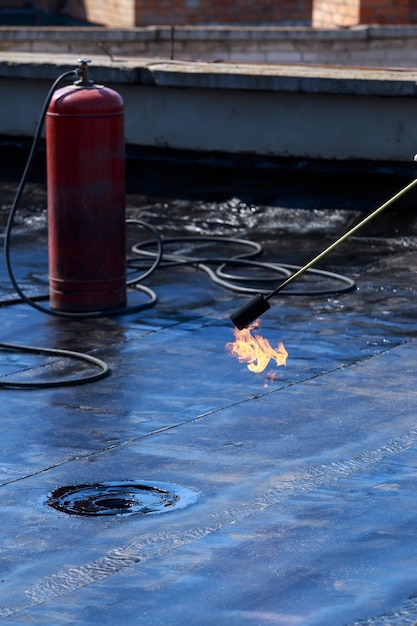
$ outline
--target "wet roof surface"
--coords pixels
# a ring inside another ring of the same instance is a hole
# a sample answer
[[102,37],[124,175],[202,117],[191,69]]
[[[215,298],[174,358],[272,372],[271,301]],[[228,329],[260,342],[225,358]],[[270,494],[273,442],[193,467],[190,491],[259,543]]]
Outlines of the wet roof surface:
[[[235,339],[229,315],[249,297],[218,283],[194,263],[162,264],[142,283],[158,295],[154,306],[126,315],[80,320],[55,318],[21,302],[7,302],[14,294],[4,266],[0,276],[2,341],[89,354],[107,363],[111,374],[95,382],[51,388],[3,388],[0,467],[2,547],[1,553],[0,620],[7,624],[160,624],[318,626],[387,626],[412,624],[417,617],[415,564],[417,556],[415,489],[417,476],[416,381],[416,339],[417,249],[412,196],[404,210],[392,209],[371,228],[352,237],[319,264],[332,276],[310,274],[274,298],[257,331],[275,347],[282,341],[289,355],[285,367],[271,360],[264,371],[256,374],[225,349]],[[303,195],[309,205],[280,193],[280,180],[268,190],[271,204],[259,204],[229,186],[216,200],[187,185],[184,193],[164,193],[167,173],[152,171],[160,193],[149,193],[150,175],[142,186],[140,167],[127,195],[127,216],[143,219],[162,234],[166,253],[217,261],[242,252],[241,238],[262,244],[261,261],[301,266],[348,229],[365,208],[346,204],[347,194],[340,180],[329,196],[323,187],[316,206],[305,181]],[[11,255],[16,278],[31,298],[47,291],[45,191],[41,183],[29,184],[14,226]],[[1,380],[50,381],[85,375],[85,365],[64,359],[3,351],[0,361]],[[381,176],[369,195],[369,211],[400,189],[399,181]],[[1,183],[3,215],[7,214],[15,188],[15,180]],[[146,228],[128,226],[128,247],[151,237]],[[129,289],[129,303],[147,302],[145,293]],[[357,289],[340,293],[345,284],[339,277],[353,278]],[[69,512],[50,506],[52,497],[74,509]],[[302,295],[316,289],[328,290],[324,295]]]

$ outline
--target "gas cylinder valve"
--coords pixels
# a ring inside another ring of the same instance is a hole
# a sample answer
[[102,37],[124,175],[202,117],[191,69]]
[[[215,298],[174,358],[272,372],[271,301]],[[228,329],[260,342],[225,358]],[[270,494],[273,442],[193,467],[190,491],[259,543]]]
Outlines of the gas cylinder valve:
[[93,81],[88,78],[88,64],[92,61],[86,58],[82,58],[77,60],[79,64],[77,70],[77,74],[79,78],[74,84],[82,86],[88,86],[93,84]]

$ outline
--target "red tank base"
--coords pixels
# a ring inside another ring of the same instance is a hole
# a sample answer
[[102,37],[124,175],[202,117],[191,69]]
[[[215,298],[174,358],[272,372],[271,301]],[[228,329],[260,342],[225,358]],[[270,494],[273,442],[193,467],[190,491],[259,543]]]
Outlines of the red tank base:
[[81,285],[78,281],[73,287],[68,281],[63,281],[50,279],[50,287],[49,291],[50,301],[50,308],[58,312],[69,313],[82,313],[103,312],[122,309],[127,305],[126,286],[125,279],[116,286],[114,283],[105,285],[99,290],[96,283],[91,284],[85,283]]

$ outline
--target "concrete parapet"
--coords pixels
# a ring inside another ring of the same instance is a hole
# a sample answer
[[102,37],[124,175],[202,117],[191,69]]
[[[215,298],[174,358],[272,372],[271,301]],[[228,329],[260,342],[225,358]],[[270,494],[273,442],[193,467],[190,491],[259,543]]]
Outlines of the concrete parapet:
[[316,29],[305,27],[259,27],[221,26],[213,27],[171,26],[167,25],[124,29],[110,29],[102,27],[0,27],[0,51],[30,52],[60,54],[73,53],[94,55],[103,54],[114,60],[120,57],[164,57],[173,60],[259,63],[310,63],[348,66],[399,67],[412,68],[417,67],[417,25],[386,26],[374,25],[360,26],[343,29]]
[[[357,159],[377,161],[410,161],[417,150],[417,119],[416,115],[417,71],[292,65],[225,64],[170,61],[166,59],[134,59],[127,57],[114,61],[103,55],[94,58],[90,68],[91,77],[95,82],[114,87],[124,97],[126,118],[126,142],[133,145],[171,149],[264,155],[268,156],[342,160]],[[3,105],[0,112],[0,135],[33,136],[43,103],[53,81],[64,72],[77,66],[75,56],[19,53],[2,53],[0,60]]]

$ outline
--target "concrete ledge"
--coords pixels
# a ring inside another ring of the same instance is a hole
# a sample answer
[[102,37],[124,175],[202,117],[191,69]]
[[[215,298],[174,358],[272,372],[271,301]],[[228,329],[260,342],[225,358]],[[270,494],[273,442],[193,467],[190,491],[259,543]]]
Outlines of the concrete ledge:
[[[303,65],[247,64],[220,64],[204,62],[184,62],[161,59],[132,59],[128,57],[113,61],[102,55],[96,55],[91,64],[91,74],[94,80],[115,84],[144,85],[185,88],[239,90],[357,95],[400,96],[416,97],[417,91],[417,70],[408,70],[368,68],[347,68]],[[57,57],[48,54],[2,53],[0,59],[0,78],[55,79],[60,73],[77,67],[78,56],[65,54]]]
[[402,67],[417,68],[417,25],[387,26],[371,25],[342,29],[315,29],[307,27],[265,27],[215,26],[211,27],[195,26],[161,26],[113,30],[102,27],[0,27],[0,51],[90,55],[104,54],[114,61],[126,56],[152,58],[159,57],[190,61],[219,61],[231,63],[284,63],[328,64],[357,67]]
[[[93,58],[90,73],[94,81],[116,89],[124,97],[126,114],[126,141],[134,145],[172,149],[254,154],[280,157],[409,161],[417,150],[417,122],[415,98],[417,94],[417,71],[368,68],[349,68],[291,65],[220,64],[124,58],[115,62],[104,55]],[[43,102],[52,84],[62,73],[77,66],[76,58],[72,55],[53,56],[48,54],[2,53],[0,64],[3,105],[0,112],[0,134],[26,136],[33,134]]]
[[229,40],[261,41],[266,40],[280,41],[289,40],[319,41],[324,40],[356,40],[399,39],[417,38],[417,25],[362,25],[349,28],[321,29],[308,27],[264,26],[255,27],[233,26],[153,26],[119,29],[96,26],[79,26],[75,27],[67,26],[0,26],[0,40],[2,45],[6,42],[31,42],[40,41],[46,44],[48,40],[53,41],[59,41],[63,47],[68,46],[68,42],[75,41],[104,41],[125,43],[128,51],[129,42],[140,40],[171,40],[173,31],[177,40],[203,41],[207,40],[216,41],[220,44]]

